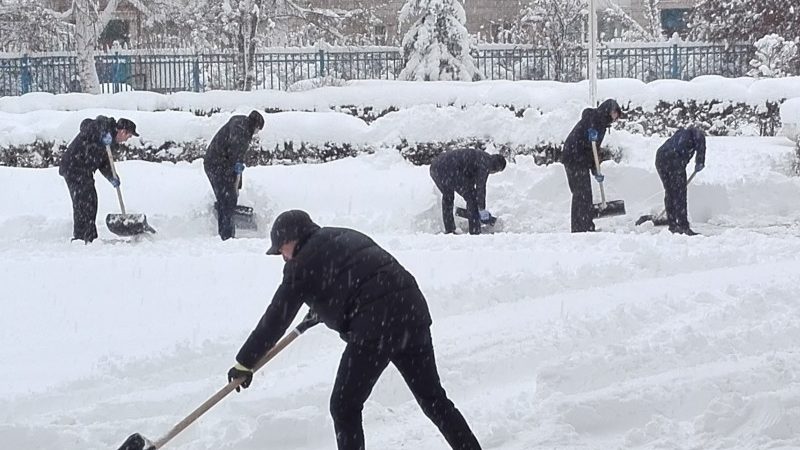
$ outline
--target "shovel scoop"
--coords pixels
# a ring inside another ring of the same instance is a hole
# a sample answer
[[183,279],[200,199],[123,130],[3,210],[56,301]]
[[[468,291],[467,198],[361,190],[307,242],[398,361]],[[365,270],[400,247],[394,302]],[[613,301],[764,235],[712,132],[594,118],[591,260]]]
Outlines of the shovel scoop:
[[625,205],[623,200],[615,200],[611,201],[598,203],[593,205],[594,214],[595,218],[611,217],[614,216],[625,215],[626,213]]
[[125,237],[129,236],[133,236],[145,233],[156,233],[156,230],[151,227],[147,222],[147,217],[143,214],[119,214],[111,213],[106,216],[106,224],[109,230],[116,235]]
[[[157,232],[147,222],[145,214],[127,214],[120,187],[117,184],[116,191],[121,211],[121,214],[111,213],[106,216],[106,224],[109,230],[116,235],[125,237],[138,235],[146,232],[153,233]],[[106,146],[106,149],[110,164],[113,176],[118,179],[110,146]]]

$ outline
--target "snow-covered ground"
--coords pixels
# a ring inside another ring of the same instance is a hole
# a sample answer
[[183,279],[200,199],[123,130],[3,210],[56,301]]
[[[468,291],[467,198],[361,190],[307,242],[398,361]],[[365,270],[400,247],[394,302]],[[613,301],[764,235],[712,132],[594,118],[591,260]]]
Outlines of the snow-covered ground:
[[[117,448],[132,431],[156,439],[223,385],[236,352],[268,303],[281,275],[282,260],[264,255],[268,225],[280,210],[303,207],[321,224],[354,227],[372,235],[415,274],[431,306],[435,344],[443,383],[487,450],[652,448],[669,449],[800,448],[800,178],[788,176],[795,146],[785,138],[710,138],[706,167],[689,189],[690,218],[700,237],[675,236],[649,225],[633,226],[636,217],[661,209],[661,190],[652,159],[662,139],[614,133],[627,158],[619,164],[604,162],[609,198],[626,200],[628,216],[597,220],[601,233],[577,235],[568,234],[569,194],[562,166],[540,167],[524,156],[489,180],[488,205],[505,223],[502,234],[441,236],[436,192],[425,167],[414,167],[391,150],[325,164],[247,168],[241,202],[257,207],[262,231],[220,243],[211,213],[212,196],[200,162],[173,165],[131,161],[118,164],[128,210],[145,213],[159,234],[132,243],[109,234],[102,222],[106,213],[118,211],[113,189],[98,175],[100,239],[91,245],[70,244],[71,216],[67,190],[56,169],[0,169],[0,447],[9,449],[88,450]],[[342,344],[335,333],[318,326],[300,338],[261,372],[250,389],[225,400],[167,446],[176,449],[331,449],[335,447],[327,404]],[[419,410],[397,371],[386,371],[365,408],[365,431],[370,449],[444,449],[447,445]]]

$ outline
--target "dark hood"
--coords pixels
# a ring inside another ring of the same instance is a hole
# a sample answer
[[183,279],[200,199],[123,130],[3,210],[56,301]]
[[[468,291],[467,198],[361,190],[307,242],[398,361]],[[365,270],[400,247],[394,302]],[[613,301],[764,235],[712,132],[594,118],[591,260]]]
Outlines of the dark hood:
[[612,99],[607,99],[599,105],[596,109],[599,118],[606,127],[610,126],[613,121],[611,113],[616,110],[620,117],[622,117],[622,111],[619,105],[616,100]]

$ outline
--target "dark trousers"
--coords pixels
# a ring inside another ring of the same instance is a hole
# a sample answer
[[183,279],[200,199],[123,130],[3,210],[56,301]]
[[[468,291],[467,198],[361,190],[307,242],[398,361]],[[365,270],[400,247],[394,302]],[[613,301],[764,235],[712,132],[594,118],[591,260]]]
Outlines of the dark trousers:
[[235,210],[238,200],[238,187],[236,181],[236,176],[234,172],[224,172],[220,171],[215,168],[206,166],[205,170],[213,190],[216,200],[215,206],[217,214],[218,224],[218,233],[222,240],[226,240],[235,237],[235,226],[233,220]]
[[465,199],[470,234],[481,234],[481,228],[480,218],[477,200],[477,193],[466,189],[459,189],[448,183],[445,177],[431,169],[430,174],[435,184],[442,194],[442,216],[445,229],[445,233],[454,233],[456,228],[453,212],[454,210],[454,197],[456,192]]
[[592,202],[592,190],[591,185],[590,170],[584,167],[568,165],[564,165],[565,170],[569,187],[572,194],[571,209],[571,229],[572,233],[581,232],[595,231],[595,225],[593,221],[594,215],[594,210]]
[[91,242],[98,237],[96,225],[96,219],[98,207],[98,200],[93,178],[65,178],[66,183],[71,197],[73,212],[73,239],[78,239],[83,240],[87,243]]
[[362,424],[362,412],[364,404],[381,374],[390,362],[397,368],[426,416],[436,425],[453,450],[480,450],[480,445],[464,418],[447,395],[441,384],[436,365],[430,332],[427,327],[411,333],[407,333],[396,341],[378,345],[348,343],[342,356],[330,401],[330,408],[335,428],[338,450],[365,450],[365,445]]
[[676,233],[683,233],[690,229],[688,218],[687,203],[687,179],[685,165],[679,161],[674,161],[668,158],[657,158],[656,165],[657,171],[662,182],[665,192],[664,202],[670,231]]

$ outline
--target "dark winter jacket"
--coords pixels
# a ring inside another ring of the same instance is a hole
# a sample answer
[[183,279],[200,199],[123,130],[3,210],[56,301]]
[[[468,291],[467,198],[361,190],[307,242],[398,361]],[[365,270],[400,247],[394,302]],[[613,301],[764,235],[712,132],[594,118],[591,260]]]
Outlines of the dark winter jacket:
[[486,187],[487,181],[491,168],[491,155],[483,151],[475,149],[458,149],[448,151],[439,155],[432,161],[430,171],[432,177],[440,184],[462,195],[467,202],[475,201],[479,210],[485,209]]
[[[81,124],[79,133],[70,144],[62,156],[59,168],[60,175],[71,181],[87,181],[93,179],[94,172],[99,169],[108,180],[113,177],[110,164],[105,146],[102,142],[102,135],[109,132],[113,137],[116,132],[116,122],[114,118],[102,116],[98,116],[94,119],[85,119]],[[112,150],[118,145],[112,142]]]
[[657,163],[678,165],[681,167],[685,167],[694,155],[696,164],[705,164],[706,140],[705,136],[702,130],[694,127],[690,127],[686,129],[680,129],[673,134],[657,151]]
[[232,117],[224,126],[220,128],[208,146],[204,159],[205,170],[219,176],[235,177],[234,165],[238,162],[244,162],[245,153],[249,149],[250,143],[255,132],[255,127],[246,115],[237,115]]
[[237,361],[247,367],[252,367],[282,336],[303,304],[307,304],[325,325],[338,332],[345,341],[378,345],[390,337],[430,326],[431,319],[426,301],[414,278],[398,261],[366,235],[352,229],[325,227],[316,229],[299,241],[292,259],[285,264],[283,279],[265,313],[237,355]]
[[620,111],[618,103],[612,99],[608,99],[595,108],[588,108],[583,111],[581,119],[574,127],[566,139],[562,153],[561,162],[565,165],[573,167],[588,168],[594,173],[595,165],[592,148],[592,144],[588,136],[588,130],[594,128],[598,133],[597,146],[599,150],[605,135],[606,129],[610,127],[613,121],[611,114],[614,110]]

